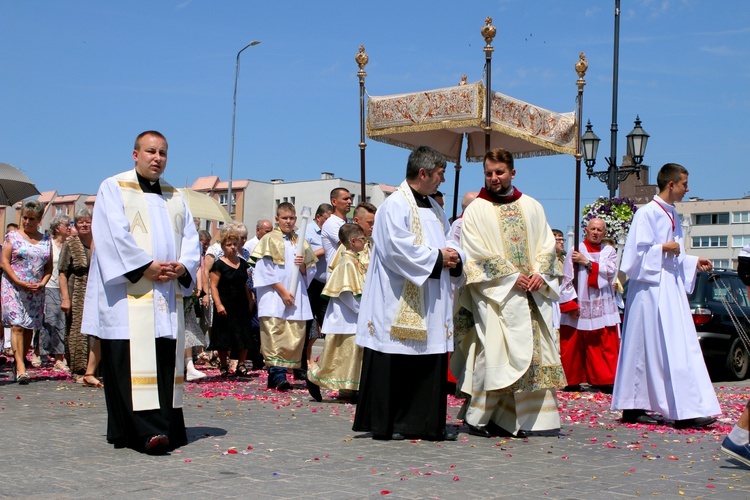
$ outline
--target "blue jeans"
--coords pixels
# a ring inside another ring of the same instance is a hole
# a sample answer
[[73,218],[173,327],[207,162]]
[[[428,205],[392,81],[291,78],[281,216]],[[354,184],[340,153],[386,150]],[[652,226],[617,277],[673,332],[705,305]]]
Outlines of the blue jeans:
[[268,374],[269,385],[276,386],[287,379],[287,368],[274,366],[270,366],[268,371],[269,375]]

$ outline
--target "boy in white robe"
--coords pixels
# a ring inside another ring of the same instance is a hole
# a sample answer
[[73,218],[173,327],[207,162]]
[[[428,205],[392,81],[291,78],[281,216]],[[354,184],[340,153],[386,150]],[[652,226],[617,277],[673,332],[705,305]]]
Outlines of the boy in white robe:
[[687,296],[694,289],[696,270],[709,270],[713,267],[708,259],[686,255],[679,217],[674,206],[688,191],[688,171],[678,164],[668,163],[662,167],[657,177],[659,192],[651,202],[639,208],[633,219],[624,248],[621,269],[629,276],[629,281],[620,352],[612,399],[612,410],[623,410],[622,421],[626,423],[657,424],[658,420],[647,414],[646,410],[657,412],[674,422],[675,428],[701,428],[716,422],[712,415],[722,414],[708,374],[693,322]]
[[[276,220],[278,227],[261,239],[251,255],[251,259],[255,264],[254,276],[257,295],[258,314],[261,326],[261,350],[266,364],[269,368],[268,388],[283,391],[291,390],[291,386],[287,379],[287,368],[295,369],[300,367],[304,346],[306,321],[313,318],[307,289],[316,272],[316,259],[308,243],[303,239],[303,255],[297,255],[297,236],[294,230],[297,218],[294,204],[283,202],[277,208]],[[296,294],[290,292],[292,280],[297,280]],[[298,274],[293,271],[295,266],[300,270]]]
[[325,346],[318,363],[312,363],[307,375],[309,393],[317,401],[322,401],[320,387],[330,390],[349,391],[357,391],[359,386],[362,358],[362,349],[355,344],[355,337],[361,296],[367,267],[360,260],[360,255],[367,251],[365,233],[358,224],[343,224],[339,230],[339,240],[345,249],[340,255],[336,264],[332,269],[322,295],[329,299],[321,331],[325,336]]

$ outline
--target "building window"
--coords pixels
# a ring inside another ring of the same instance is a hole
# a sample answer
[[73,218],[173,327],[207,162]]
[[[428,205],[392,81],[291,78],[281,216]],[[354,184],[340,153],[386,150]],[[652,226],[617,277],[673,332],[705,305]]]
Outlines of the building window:
[[732,238],[732,247],[743,247],[749,244],[750,244],[750,235],[734,235]]
[[700,236],[698,237],[692,237],[692,247],[695,248],[724,247],[727,247],[728,236]]
[[281,201],[280,199],[275,199],[275,206],[278,207],[280,205]]
[[728,259],[711,259],[711,262],[714,268],[725,269],[731,269],[730,260]]
[[750,223],[750,211],[740,211],[738,212],[732,212],[732,223]]
[[292,196],[291,198],[290,196],[290,202],[291,204],[295,205],[296,201],[296,197]]
[[724,212],[722,213],[695,214],[694,225],[710,225],[729,224],[729,212]]
[[[228,196],[227,193],[221,193],[223,194],[219,194],[219,202],[221,205],[226,207],[227,203]],[[232,192],[232,204],[234,208],[236,205],[236,192]]]
[[61,206],[55,206],[55,215],[62,215],[63,213],[63,207]]

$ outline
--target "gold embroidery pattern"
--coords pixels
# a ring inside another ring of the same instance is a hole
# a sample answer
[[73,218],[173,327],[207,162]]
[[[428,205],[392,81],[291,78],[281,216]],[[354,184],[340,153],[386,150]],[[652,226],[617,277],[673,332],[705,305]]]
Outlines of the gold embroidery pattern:
[[529,249],[527,239],[527,233],[526,222],[520,204],[516,202],[505,204],[495,204],[495,208],[502,237],[504,251],[507,261],[519,271],[527,275],[532,273],[531,262],[529,255]]
[[467,284],[486,282],[516,273],[517,269],[501,256],[496,255],[485,259],[469,262],[464,267],[467,279]]
[[143,233],[148,233],[145,223],[140,213],[141,212],[136,212],[134,219],[130,226],[130,232],[134,234],[135,228],[140,228]]

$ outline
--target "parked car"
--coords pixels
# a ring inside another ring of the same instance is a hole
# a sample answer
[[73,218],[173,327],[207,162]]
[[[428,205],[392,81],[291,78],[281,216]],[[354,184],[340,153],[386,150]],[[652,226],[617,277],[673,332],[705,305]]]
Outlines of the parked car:
[[728,375],[735,379],[740,380],[747,378],[750,367],[750,357],[747,347],[742,340],[727,308],[731,308],[737,321],[750,333],[750,301],[748,297],[747,288],[741,281],[736,271],[719,269],[708,272],[700,271],[697,275],[694,290],[688,297],[694,322],[704,357],[709,365],[718,361],[720,367],[725,368]]

